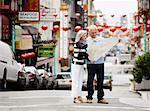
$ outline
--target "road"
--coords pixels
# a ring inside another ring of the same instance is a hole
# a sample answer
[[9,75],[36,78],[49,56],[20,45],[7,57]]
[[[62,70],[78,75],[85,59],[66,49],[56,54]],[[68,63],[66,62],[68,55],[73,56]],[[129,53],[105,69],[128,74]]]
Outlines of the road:
[[[110,91],[106,89],[104,90],[106,95],[105,98],[110,102],[107,105],[103,104],[96,103],[96,93],[95,91],[93,103],[91,105],[90,103],[74,104],[73,101],[72,97],[70,97],[70,90],[38,90],[18,91],[1,91],[0,94],[0,111],[92,111],[90,110],[97,111],[146,111],[150,110],[150,105],[143,100],[142,99],[137,93],[129,92],[129,88],[126,86],[113,86],[113,91]],[[83,91],[83,98],[86,103],[86,99],[85,97],[87,93],[86,91]]]

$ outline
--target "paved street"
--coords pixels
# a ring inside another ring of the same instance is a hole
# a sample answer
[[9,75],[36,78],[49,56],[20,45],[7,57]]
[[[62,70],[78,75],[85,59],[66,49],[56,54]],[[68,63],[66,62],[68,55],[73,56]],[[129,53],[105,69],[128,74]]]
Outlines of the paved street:
[[[3,111],[61,111],[90,111],[92,110],[97,111],[101,110],[102,111],[143,111],[150,110],[150,107],[146,101],[142,100],[140,96],[138,94],[131,92],[129,92],[128,87],[122,86],[114,86],[113,89],[113,91],[105,90],[105,98],[108,100],[110,104],[107,105],[101,104],[96,103],[96,92],[94,96],[94,100],[92,104],[86,103],[78,104],[74,104],[72,99],[70,96],[70,91],[68,90],[39,90],[17,91],[1,91],[0,94],[0,110]],[[85,90],[83,93],[84,101],[86,101],[85,97],[87,92]]]

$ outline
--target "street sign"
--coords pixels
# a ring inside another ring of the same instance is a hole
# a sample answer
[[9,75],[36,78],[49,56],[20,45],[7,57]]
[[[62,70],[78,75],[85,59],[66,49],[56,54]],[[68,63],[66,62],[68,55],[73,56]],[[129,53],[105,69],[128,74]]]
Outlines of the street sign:
[[54,46],[52,45],[42,45],[44,46],[39,46],[38,51],[38,56],[41,57],[48,57],[53,58],[54,56]]

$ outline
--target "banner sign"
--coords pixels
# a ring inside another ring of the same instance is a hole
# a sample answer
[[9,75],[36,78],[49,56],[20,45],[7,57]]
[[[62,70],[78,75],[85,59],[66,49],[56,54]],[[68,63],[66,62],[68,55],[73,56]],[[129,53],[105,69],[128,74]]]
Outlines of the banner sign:
[[54,46],[52,45],[42,45],[44,46],[39,46],[38,49],[38,56],[41,57],[46,57],[53,58],[54,56]]

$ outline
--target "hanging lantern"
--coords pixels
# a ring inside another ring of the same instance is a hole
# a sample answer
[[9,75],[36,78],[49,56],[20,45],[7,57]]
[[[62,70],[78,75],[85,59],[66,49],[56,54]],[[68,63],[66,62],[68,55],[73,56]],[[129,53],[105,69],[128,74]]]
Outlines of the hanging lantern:
[[122,27],[118,25],[119,26],[116,26],[115,25],[116,29],[120,29]]
[[68,14],[64,14],[65,17],[68,17]]
[[99,26],[98,28],[98,32],[102,32],[103,30],[103,28]]
[[115,32],[116,30],[116,28],[115,27],[111,27],[110,30],[111,32]]
[[105,22],[103,25],[104,28],[108,28],[108,26]]
[[93,18],[93,15],[92,14],[88,14],[88,16],[89,18]]
[[63,31],[68,31],[70,29],[67,27],[62,27]]
[[93,18],[97,16],[93,14],[92,14],[88,14],[88,17],[91,18]]
[[119,29],[123,32],[125,32],[127,29],[127,27],[122,27]]
[[132,29],[134,30],[132,31],[136,31],[135,32],[139,30],[139,27],[138,26],[134,26]]
[[42,10],[42,16],[46,16],[46,11],[44,7]]
[[76,26],[75,29],[76,33],[77,32],[83,28],[80,26]]
[[46,13],[44,12],[43,11],[42,16],[46,16]]
[[47,25],[43,25],[41,26],[42,30],[47,30],[48,28],[48,26]]
[[53,31],[58,31],[59,30],[59,26],[58,25],[54,25],[53,27]]
[[114,15],[111,15],[111,17],[114,17]]
[[150,24],[148,24],[146,30],[148,32],[150,32]]
[[88,26],[85,28],[87,32],[89,31],[89,27]]
[[99,15],[99,17],[103,17],[103,15]]
[[126,15],[122,15],[122,17],[126,17]]
[[93,24],[96,25],[97,27],[101,26],[101,25],[97,23],[98,24]]
[[58,14],[57,13],[53,13],[53,16],[56,17],[57,17]]
[[80,13],[76,13],[75,15],[76,17],[80,17],[81,16]]

